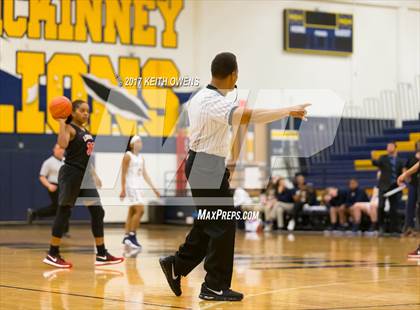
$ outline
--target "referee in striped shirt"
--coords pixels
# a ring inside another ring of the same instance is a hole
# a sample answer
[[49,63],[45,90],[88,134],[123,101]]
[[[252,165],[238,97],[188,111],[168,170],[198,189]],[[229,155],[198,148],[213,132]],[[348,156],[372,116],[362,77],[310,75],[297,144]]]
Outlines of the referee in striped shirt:
[[[185,170],[197,210],[210,212],[219,210],[228,211],[234,211],[233,198],[229,186],[230,173],[225,164],[225,160],[228,155],[230,146],[229,130],[231,125],[254,123],[268,123],[291,116],[298,118],[305,119],[307,104],[285,108],[269,109],[251,109],[244,107],[238,107],[236,102],[229,101],[225,96],[235,88],[238,77],[238,68],[235,55],[231,53],[225,52],[217,55],[212,62],[211,67],[212,80],[210,84],[196,93],[187,104],[190,138],[189,150]],[[201,287],[199,298],[206,300],[221,301],[241,301],[244,295],[230,289],[233,269],[234,246],[236,225],[235,220],[212,219],[210,220],[196,220],[185,241],[174,255],[166,257],[160,259],[160,263],[169,285],[177,297],[181,295],[181,276],[186,276],[204,259],[204,267],[207,273]]]

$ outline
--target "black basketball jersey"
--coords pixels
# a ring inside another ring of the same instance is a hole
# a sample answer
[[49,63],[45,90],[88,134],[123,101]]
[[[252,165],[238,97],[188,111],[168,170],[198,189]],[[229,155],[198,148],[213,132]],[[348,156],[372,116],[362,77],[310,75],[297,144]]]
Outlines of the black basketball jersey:
[[82,130],[77,126],[71,123],[70,125],[75,129],[76,133],[74,139],[70,141],[65,153],[65,163],[71,166],[75,166],[83,170],[85,170],[89,161],[90,156],[93,152],[94,146],[94,139],[92,135],[86,130]]

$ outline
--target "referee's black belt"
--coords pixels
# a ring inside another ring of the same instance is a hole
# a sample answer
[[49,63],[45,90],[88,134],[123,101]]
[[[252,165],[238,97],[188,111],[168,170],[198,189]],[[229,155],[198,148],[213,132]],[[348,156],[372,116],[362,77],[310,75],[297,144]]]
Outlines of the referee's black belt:
[[225,162],[225,157],[222,157],[217,155],[211,154],[204,152],[196,152],[192,150],[189,150],[189,156],[192,156],[192,159],[198,155],[201,157],[199,158],[207,159],[213,161],[221,161]]

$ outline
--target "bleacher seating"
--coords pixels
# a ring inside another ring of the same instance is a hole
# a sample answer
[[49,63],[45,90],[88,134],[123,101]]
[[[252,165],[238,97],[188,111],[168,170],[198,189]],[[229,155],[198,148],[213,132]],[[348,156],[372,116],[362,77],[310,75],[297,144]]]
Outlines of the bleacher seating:
[[407,159],[414,150],[416,141],[420,139],[420,114],[418,120],[411,120],[403,121],[401,128],[390,127],[382,129],[382,135],[367,136],[364,143],[349,146],[347,152],[339,154],[331,154],[328,161],[321,163],[310,163],[307,169],[308,175],[307,180],[317,188],[324,188],[330,186],[335,186],[341,188],[345,188],[349,179],[353,177],[358,179],[361,187],[366,188],[372,188],[376,183],[376,173],[377,169],[372,165],[371,158],[375,159],[386,153],[386,144],[391,141],[396,141],[399,153],[402,158]]

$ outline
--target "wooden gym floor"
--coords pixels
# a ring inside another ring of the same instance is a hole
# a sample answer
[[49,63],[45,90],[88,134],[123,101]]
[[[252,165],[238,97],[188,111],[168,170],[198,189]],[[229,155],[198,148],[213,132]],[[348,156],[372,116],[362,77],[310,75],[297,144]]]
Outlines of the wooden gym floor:
[[[170,290],[158,264],[158,256],[172,254],[184,239],[189,227],[143,225],[138,235],[143,247],[142,253],[127,253],[133,255],[120,265],[97,268],[93,267],[94,251],[89,226],[71,226],[71,238],[65,239],[62,249],[63,256],[73,262],[74,266],[72,270],[58,270],[41,263],[48,245],[50,229],[47,225],[27,226],[0,226],[0,309],[217,309],[335,309],[420,309],[420,260],[408,261],[405,255],[417,246],[418,239],[347,237],[327,237],[320,234],[246,234],[238,231],[236,242],[235,265],[232,288],[244,292],[245,298],[241,303],[221,302],[206,302],[198,299],[199,289],[204,276],[203,266],[199,265],[188,277],[182,280],[183,296],[175,297]],[[125,251],[121,241],[123,232],[122,228],[108,227],[106,231],[106,244],[111,254],[120,255]]]

